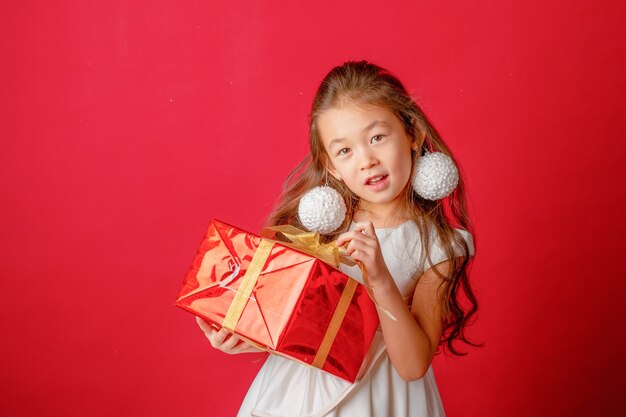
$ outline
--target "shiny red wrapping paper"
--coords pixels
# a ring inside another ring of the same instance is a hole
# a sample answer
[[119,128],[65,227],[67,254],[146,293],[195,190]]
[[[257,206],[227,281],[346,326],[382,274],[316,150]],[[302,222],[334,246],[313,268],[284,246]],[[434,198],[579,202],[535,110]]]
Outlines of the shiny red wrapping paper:
[[[243,301],[240,316],[230,328],[233,332],[275,353],[318,367],[338,377],[354,382],[379,324],[375,306],[362,285],[335,268],[315,257],[272,240],[273,245],[264,259],[259,263],[260,272],[249,294]],[[266,239],[213,219],[184,281],[175,305],[203,318],[221,328],[227,315],[232,323],[229,311],[249,267],[257,250]],[[326,354],[321,365],[317,357],[323,340]],[[337,320],[338,310],[345,311],[344,315]],[[339,328],[334,332],[329,331],[329,327]]]

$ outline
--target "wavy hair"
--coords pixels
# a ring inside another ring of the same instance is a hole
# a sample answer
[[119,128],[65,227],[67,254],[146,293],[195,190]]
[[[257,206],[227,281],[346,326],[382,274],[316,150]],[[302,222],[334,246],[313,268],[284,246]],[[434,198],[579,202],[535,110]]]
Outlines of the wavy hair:
[[[342,226],[332,233],[322,237],[327,242],[334,240],[338,235],[348,230],[360,199],[342,182],[327,174],[326,163],[328,157],[319,133],[318,119],[321,114],[348,101],[360,105],[383,106],[392,112],[403,124],[405,131],[412,143],[418,142],[418,151],[411,150],[412,164],[426,151],[443,153],[451,157],[459,169],[459,184],[450,196],[434,201],[424,199],[415,193],[409,183],[402,190],[403,203],[400,214],[415,221],[420,233],[423,248],[430,261],[430,236],[437,233],[441,245],[452,265],[447,277],[436,268],[432,268],[440,278],[439,293],[445,305],[445,314],[442,336],[437,352],[441,346],[446,347],[455,355],[466,355],[455,348],[453,341],[458,340],[476,347],[485,345],[472,343],[466,338],[464,330],[478,310],[478,303],[470,285],[468,274],[473,258],[469,258],[469,249],[464,239],[454,228],[461,228],[474,234],[467,211],[465,188],[462,170],[451,151],[416,102],[407,92],[400,80],[386,69],[366,61],[349,61],[332,69],[321,82],[313,101],[310,116],[309,142],[310,152],[287,176],[278,202],[265,221],[266,226],[289,224],[304,229],[298,217],[298,204],[303,194],[326,181],[342,195],[347,207],[347,214]],[[454,246],[462,249],[464,256],[456,256]]]

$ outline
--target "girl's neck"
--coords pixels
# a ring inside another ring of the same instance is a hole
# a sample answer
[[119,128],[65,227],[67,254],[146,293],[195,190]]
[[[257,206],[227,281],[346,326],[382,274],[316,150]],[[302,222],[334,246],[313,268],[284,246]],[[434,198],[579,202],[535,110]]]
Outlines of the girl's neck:
[[374,228],[385,228],[394,227],[405,222],[410,219],[400,205],[396,202],[392,202],[383,206],[384,205],[371,205],[364,201],[361,201],[358,205],[354,213],[353,218],[353,222],[368,221],[372,221]]

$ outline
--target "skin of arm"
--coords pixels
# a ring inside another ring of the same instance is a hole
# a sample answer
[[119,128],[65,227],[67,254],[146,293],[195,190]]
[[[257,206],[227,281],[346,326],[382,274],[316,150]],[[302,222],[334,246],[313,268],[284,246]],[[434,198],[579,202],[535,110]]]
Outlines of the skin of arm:
[[441,337],[444,313],[443,295],[438,290],[440,279],[433,270],[435,268],[445,276],[449,271],[450,261],[441,262],[424,272],[415,287],[411,308],[407,307],[383,259],[382,252],[371,221],[357,222],[355,229],[339,236],[336,243],[338,247],[348,242],[346,250],[354,260],[361,263],[368,276],[370,286],[377,303],[392,314],[397,320],[396,322],[385,314],[379,314],[383,336],[391,362],[400,376],[407,381],[419,379],[425,375],[432,361]]

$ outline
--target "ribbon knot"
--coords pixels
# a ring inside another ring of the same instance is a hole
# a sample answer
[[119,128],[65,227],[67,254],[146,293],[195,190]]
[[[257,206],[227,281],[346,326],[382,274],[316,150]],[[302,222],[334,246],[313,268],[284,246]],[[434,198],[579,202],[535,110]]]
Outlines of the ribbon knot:
[[334,241],[327,243],[321,243],[320,234],[317,232],[313,232],[302,230],[292,225],[280,225],[276,226],[265,227],[261,231],[261,236],[265,238],[271,239],[275,233],[279,233],[289,240],[289,242],[280,242],[280,243],[311,255],[337,268],[342,264],[350,266],[356,265],[356,262],[346,253],[344,248],[337,247]]

